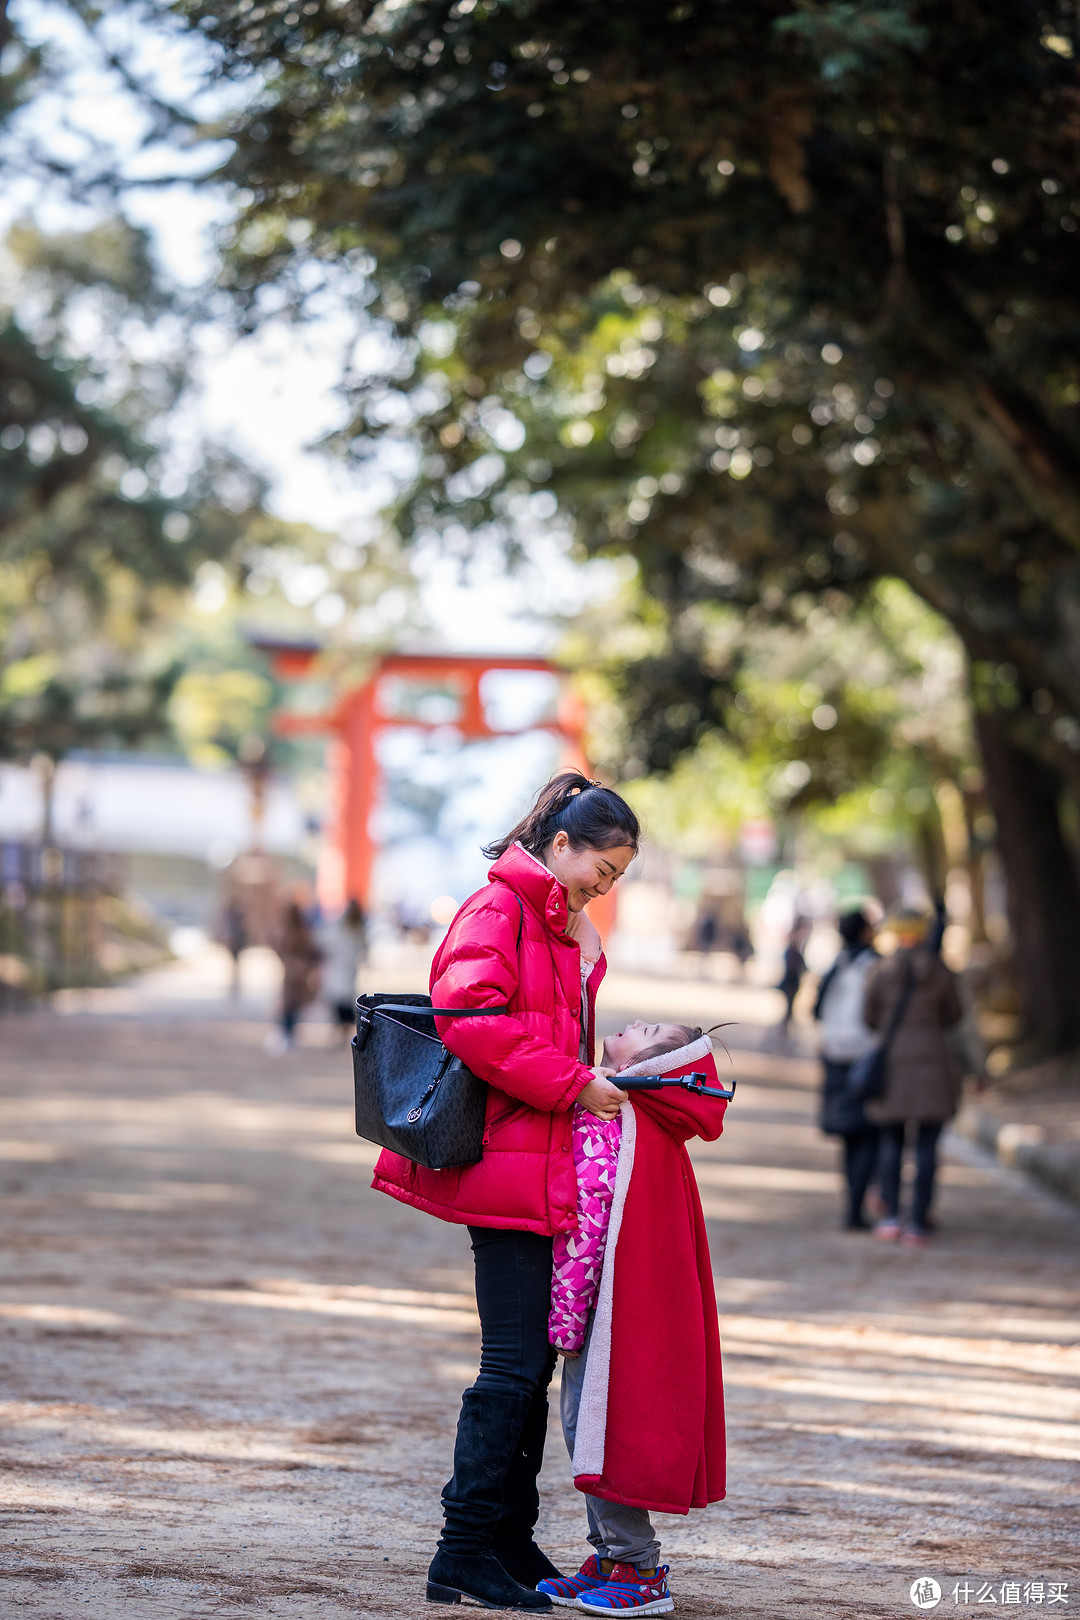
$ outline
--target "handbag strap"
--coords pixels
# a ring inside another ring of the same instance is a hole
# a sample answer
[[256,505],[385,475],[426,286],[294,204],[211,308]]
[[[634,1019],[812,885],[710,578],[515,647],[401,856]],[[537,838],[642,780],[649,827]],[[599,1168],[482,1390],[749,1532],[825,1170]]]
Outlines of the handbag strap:
[[369,1010],[375,1015],[395,1013],[420,1016],[459,1017],[505,1015],[510,1011],[508,1006],[469,1008],[436,1008],[423,1005],[382,1003]]
[[[382,1003],[370,1009],[373,1014],[406,1014],[455,1018],[481,1016],[509,1015],[510,1009],[508,1005],[492,1007],[466,1008],[439,1008],[406,1004]],[[516,954],[520,952],[524,920],[523,906],[520,898],[515,891],[511,890],[519,909],[519,923],[516,940]]]
[[883,1038],[881,1049],[884,1053],[888,1051],[902,1021],[914,988],[914,968],[910,955],[905,964],[905,973],[900,995]]

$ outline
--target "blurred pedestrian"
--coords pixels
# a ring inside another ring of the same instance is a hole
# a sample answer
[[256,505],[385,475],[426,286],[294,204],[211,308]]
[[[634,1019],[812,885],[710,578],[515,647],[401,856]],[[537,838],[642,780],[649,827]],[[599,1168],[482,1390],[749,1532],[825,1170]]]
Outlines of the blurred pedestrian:
[[730,950],[739,963],[740,978],[745,981],[747,964],[754,955],[754,947],[745,920],[740,919],[732,928],[730,939]]
[[324,950],[321,987],[323,997],[328,1004],[337,1025],[346,1040],[355,1023],[356,1010],[355,1005],[357,973],[367,957],[367,927],[365,914],[357,899],[351,898],[342,914],[324,927],[322,935]]
[[[886,1058],[884,1091],[865,1105],[866,1117],[880,1126],[878,1171],[885,1214],[874,1231],[880,1241],[902,1241],[909,1247],[925,1248],[930,1236],[930,1214],[934,1192],[938,1143],[944,1125],[955,1111],[959,1093],[960,1069],[947,1033],[962,1019],[962,1007],[956,978],[931,947],[930,919],[925,913],[901,909],[890,920],[899,945],[894,955],[878,964],[868,977],[864,1014],[870,1029],[886,1032],[900,1007],[900,1015]],[[912,1205],[906,1225],[900,1219],[900,1188],[905,1145],[915,1148],[915,1176]]]
[[233,997],[239,996],[240,987],[240,956],[248,943],[247,923],[242,904],[237,896],[233,895],[228,900],[223,910],[218,934],[219,940],[230,953],[232,960],[230,992]]
[[785,1011],[781,1021],[781,1029],[786,1035],[793,1013],[793,1005],[806,970],[806,963],[803,951],[809,934],[805,921],[797,920],[790,935],[783,957],[783,975],[778,987],[785,998]]
[[874,1046],[876,1037],[863,1018],[868,974],[881,959],[873,948],[873,926],[861,909],[844,914],[837,923],[843,945],[833,965],[821,981],[813,1016],[820,1024],[820,1046],[823,1068],[821,1128],[824,1133],[841,1137],[843,1144],[843,1164],[847,1187],[847,1205],[843,1225],[848,1230],[867,1229],[871,1224],[864,1212],[864,1204],[876,1170],[879,1139],[879,1128],[866,1118],[863,1105],[851,1092],[849,1082],[852,1064]]
[[718,918],[714,910],[709,908],[702,911],[698,919],[695,931],[695,948],[700,957],[700,971],[703,978],[708,976],[708,959],[717,946],[720,931]]
[[293,1044],[296,1024],[300,1012],[316,998],[319,986],[319,965],[322,955],[316,943],[311,926],[299,904],[294,901],[287,905],[275,943],[275,949],[282,962],[283,973],[279,1027],[267,1040],[267,1051],[283,1053]]

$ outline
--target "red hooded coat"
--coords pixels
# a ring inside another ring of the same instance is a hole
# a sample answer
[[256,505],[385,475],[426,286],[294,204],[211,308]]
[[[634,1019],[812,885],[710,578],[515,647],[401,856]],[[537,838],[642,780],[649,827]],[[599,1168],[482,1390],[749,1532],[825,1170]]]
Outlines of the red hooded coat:
[[[376,1164],[373,1187],[430,1214],[454,1223],[529,1230],[546,1236],[577,1228],[577,1184],[571,1149],[571,1106],[594,1072],[579,1057],[582,1034],[581,958],[578,943],[565,932],[569,917],[566,890],[541,862],[515,843],[491,866],[488,885],[463,902],[433,960],[429,984],[435,1007],[510,1006],[510,1015],[436,1021],[443,1041],[489,1087],[483,1157],[479,1163],[458,1169],[429,1170],[386,1150]],[[602,956],[587,981],[587,1052],[593,1052],[595,995],[607,966]]]
[[[684,1143],[694,1135],[712,1141],[721,1134],[726,1103],[673,1088],[653,1093],[636,1091],[622,1110],[622,1136],[606,1250],[584,1376],[573,1465],[576,1486],[588,1494],[650,1510],[683,1514],[724,1497],[726,1455],[720,1342],[708,1240],[693,1170]],[[645,1072],[678,1075],[705,1071],[717,1085],[715,1065],[706,1037],[644,1067]],[[659,1311],[663,1331],[649,1328]]]

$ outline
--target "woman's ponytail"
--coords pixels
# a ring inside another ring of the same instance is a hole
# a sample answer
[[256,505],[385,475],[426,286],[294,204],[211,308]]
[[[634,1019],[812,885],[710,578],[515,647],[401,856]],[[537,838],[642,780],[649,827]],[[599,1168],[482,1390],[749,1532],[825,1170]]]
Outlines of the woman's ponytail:
[[558,831],[565,831],[573,849],[591,848],[602,849],[625,846],[637,849],[640,833],[638,820],[629,805],[614,791],[571,769],[556,776],[542,789],[529,813],[507,834],[484,848],[483,853],[488,860],[495,860],[516,842],[540,859]]

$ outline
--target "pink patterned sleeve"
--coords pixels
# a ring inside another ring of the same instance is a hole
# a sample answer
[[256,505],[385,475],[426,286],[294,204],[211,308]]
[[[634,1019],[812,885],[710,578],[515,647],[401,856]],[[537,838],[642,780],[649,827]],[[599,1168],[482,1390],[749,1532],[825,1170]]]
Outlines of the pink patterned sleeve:
[[621,1120],[605,1122],[576,1107],[573,1116],[573,1149],[578,1181],[578,1229],[572,1233],[560,1233],[554,1239],[552,1295],[548,1340],[559,1349],[578,1354],[584,1342],[589,1312],[595,1303],[605,1252],[621,1133]]

